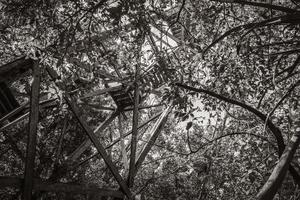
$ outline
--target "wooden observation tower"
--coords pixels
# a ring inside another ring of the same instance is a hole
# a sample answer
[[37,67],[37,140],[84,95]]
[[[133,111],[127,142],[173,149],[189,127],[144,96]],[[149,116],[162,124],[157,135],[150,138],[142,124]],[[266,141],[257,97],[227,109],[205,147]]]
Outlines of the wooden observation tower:
[[[62,103],[66,105],[84,131],[86,138],[68,157],[62,165],[74,169],[75,167],[92,159],[99,158],[103,159],[110,172],[118,184],[119,189],[112,189],[93,187],[56,181],[56,182],[34,178],[35,161],[38,123],[41,119],[39,115],[44,110],[57,107],[59,103],[57,98],[49,99],[40,95],[40,85],[45,81],[41,77],[40,67],[39,62],[31,59],[21,58],[10,63],[0,66],[0,135],[19,122],[29,117],[29,129],[27,136],[27,141],[24,176],[20,177],[12,177],[4,176],[0,177],[0,188],[12,187],[21,189],[23,200],[31,200],[34,192],[40,191],[47,192],[70,192],[100,197],[104,196],[121,199],[125,196],[128,199],[135,199],[131,190],[134,184],[134,179],[147,155],[151,149],[163,128],[172,109],[171,105],[160,104],[162,112],[157,113],[144,122],[139,124],[139,110],[151,108],[151,105],[141,105],[145,98],[154,90],[170,83],[178,80],[178,75],[175,69],[171,68],[160,60],[154,62],[150,65],[136,70],[135,75],[130,77],[122,77],[116,68],[116,73],[120,76],[115,76],[107,72],[102,72],[103,85],[98,89],[87,92],[80,96],[75,97],[71,91],[66,90],[66,87],[54,68],[47,67],[46,70],[50,78],[62,94]],[[77,102],[78,98],[88,102],[90,98],[102,96],[100,95],[109,95],[115,106],[110,115],[94,129],[88,125],[87,121],[81,115],[81,109]],[[122,120],[128,118],[127,112],[132,112],[131,130],[126,133],[120,133],[120,136],[110,144],[105,144],[98,137],[118,117],[119,125],[122,128]],[[30,70],[32,75],[31,92],[30,101],[19,103],[10,88],[10,84],[25,75],[30,76]],[[160,32],[168,37],[172,37],[175,42],[183,41],[186,37],[185,31],[181,28],[174,21],[177,17],[176,13],[169,15],[168,21],[172,33],[165,31]],[[121,173],[112,158],[108,155],[106,149],[119,144],[123,155],[123,164],[127,171]],[[149,132],[148,142],[141,146],[138,140],[141,134],[139,130],[156,119],[156,121]],[[154,52],[161,51],[154,46],[156,46],[153,38],[160,39],[154,34],[150,33],[148,39],[152,47]],[[82,157],[83,153],[93,146],[98,151],[89,157]],[[124,140],[127,140],[131,151],[127,153],[124,144]]]

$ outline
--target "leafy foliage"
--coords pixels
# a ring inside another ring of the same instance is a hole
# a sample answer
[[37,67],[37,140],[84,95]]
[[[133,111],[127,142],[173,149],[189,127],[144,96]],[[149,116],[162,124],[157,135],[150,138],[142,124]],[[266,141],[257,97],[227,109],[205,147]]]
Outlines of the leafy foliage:
[[[82,116],[94,131],[117,107],[110,94],[93,95],[99,91],[119,83],[128,86],[124,90],[132,92],[136,77],[140,79],[154,73],[160,73],[164,83],[157,86],[148,81],[138,82],[141,93],[142,106],[154,106],[139,111],[139,126],[164,108],[160,105],[173,105],[173,111],[162,131],[138,172],[132,190],[138,199],[254,199],[267,179],[277,162],[281,148],[274,130],[282,137],[283,146],[288,143],[297,125],[295,116],[299,106],[299,28],[300,18],[298,2],[288,0],[267,2],[238,0],[230,1],[215,0],[183,1],[172,0],[144,1],[106,0],[44,1],[40,0],[28,1],[9,0],[0,2],[0,62],[4,64],[24,55],[39,60],[42,71],[41,100],[56,99],[55,104],[41,110],[38,134],[35,177],[56,182],[69,182],[118,189],[117,183],[101,158],[95,156],[96,150],[92,147],[85,151],[78,161],[70,162],[69,157],[86,138],[83,130],[62,98],[64,93],[69,93],[79,107]],[[24,171],[28,118],[0,132],[0,176],[22,176]],[[22,104],[30,99],[31,77],[28,73],[9,84],[18,101]],[[295,176],[288,175],[274,199],[298,199],[300,193]],[[118,143],[109,147],[105,150],[116,165],[122,177],[126,178],[128,174],[121,147]],[[107,147],[121,136],[119,126],[116,120],[97,137]],[[151,136],[150,131],[156,124],[152,122],[139,129],[137,155],[141,153]],[[122,112],[122,133],[132,131],[132,115],[131,108]],[[17,199],[21,191],[9,188],[0,188],[0,199]],[[49,78],[46,71],[47,66],[58,72],[64,87],[59,89]],[[60,193],[35,192],[36,199],[66,199],[67,195]],[[299,175],[299,152],[296,152],[292,165]],[[130,156],[130,137],[124,137],[126,156]],[[69,198],[78,199],[93,199],[89,196],[72,194]],[[157,63],[158,71],[152,70],[150,63]],[[185,88],[179,85],[189,85],[193,90]],[[175,32],[179,26],[181,33]]]

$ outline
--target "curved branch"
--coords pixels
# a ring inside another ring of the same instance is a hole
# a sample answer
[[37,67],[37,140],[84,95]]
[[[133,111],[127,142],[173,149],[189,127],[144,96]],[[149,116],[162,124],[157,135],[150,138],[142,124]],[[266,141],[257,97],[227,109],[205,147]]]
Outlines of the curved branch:
[[[282,155],[285,148],[285,146],[283,138],[280,130],[273,124],[271,120],[267,119],[267,116],[258,110],[246,104],[233,99],[228,98],[211,91],[200,88],[196,88],[192,87],[179,83],[175,83],[177,86],[194,92],[207,94],[218,99],[226,102],[232,104],[237,105],[245,109],[254,114],[264,122],[266,122],[267,127],[268,127],[273,134],[275,136],[278,148],[278,153],[280,157]],[[296,170],[290,165],[289,170],[292,176],[296,183],[300,186],[300,176]]]
[[291,54],[298,53],[300,50],[300,48],[296,48],[298,49],[294,49],[283,51],[278,52],[270,54],[271,56],[285,54]]
[[203,145],[192,152],[189,154],[196,153],[200,150],[208,145],[209,145],[214,142],[221,139],[229,136],[230,138],[230,136],[239,135],[249,135],[257,138],[262,140],[263,141],[267,142],[269,144],[275,149],[276,149],[276,145],[275,145],[266,138],[266,137],[258,135],[252,133],[244,132],[232,132],[234,133],[230,133],[222,135],[211,140],[209,140],[206,138],[204,139],[208,140],[207,143],[203,144]]
[[297,13],[300,11],[293,9],[281,6],[269,4],[268,3],[252,2],[241,0],[212,0],[210,1],[214,1],[222,3],[232,3],[246,5],[257,7],[265,8],[273,10],[280,11],[286,13],[292,14],[293,13]]
[[280,130],[269,120],[267,120],[267,116],[262,113],[258,110],[246,104],[233,99],[228,98],[208,90],[197,88],[191,87],[180,83],[176,83],[176,85],[182,88],[196,92],[200,93],[204,93],[223,101],[224,101],[231,104],[237,105],[249,111],[254,114],[258,117],[264,122],[267,121],[267,123],[266,123],[271,131],[274,135],[276,139],[278,146],[278,151],[280,155],[283,153],[285,146],[283,138]]
[[252,133],[242,132],[236,132],[232,133],[229,133],[224,135],[218,136],[220,137],[214,138],[215,139],[209,141],[208,144],[223,138],[226,137],[236,135],[248,135],[253,136],[264,141],[268,143],[273,147],[275,148],[277,147],[266,138],[266,137],[258,135]]
[[177,17],[175,23],[179,21],[180,17],[181,14],[183,9],[184,9],[185,3],[186,0],[183,0],[182,3],[182,4],[177,15]]
[[266,26],[274,24],[283,23],[284,23],[290,20],[292,20],[294,15],[283,15],[285,16],[280,16],[258,22],[254,22],[238,26],[231,29],[227,31],[218,38],[215,40],[207,47],[203,50],[203,55],[213,46],[217,43],[225,38],[231,34],[238,31],[251,29]]
[[291,139],[291,142],[287,147],[281,157],[278,163],[274,169],[268,180],[258,194],[257,197],[258,200],[268,200],[273,199],[275,195],[282,183],[285,177],[290,164],[297,149],[299,145],[300,141],[300,133],[296,133]]
[[284,95],[276,104],[269,114],[268,115],[267,119],[268,118],[275,112],[275,111],[282,102],[286,99],[299,84],[300,82],[300,80],[298,80],[295,84],[290,87],[290,88]]

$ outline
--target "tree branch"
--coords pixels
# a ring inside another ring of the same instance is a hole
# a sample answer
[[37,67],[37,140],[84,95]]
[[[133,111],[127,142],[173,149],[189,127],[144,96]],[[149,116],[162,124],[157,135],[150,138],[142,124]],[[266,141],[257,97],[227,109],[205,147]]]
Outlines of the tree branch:
[[[267,119],[267,116],[262,113],[258,110],[246,104],[233,99],[228,98],[208,90],[197,88],[192,87],[179,83],[175,83],[177,86],[194,92],[207,94],[218,99],[226,102],[232,104],[237,105],[245,109],[254,114],[264,122],[266,122],[267,127],[268,127],[273,134],[275,136],[278,148],[278,152],[279,156],[281,156],[285,148],[285,146],[283,138],[280,130],[273,124],[271,120]],[[295,169],[291,166],[290,165],[289,169],[295,181],[299,186],[300,184],[300,176]]]
[[291,143],[287,146],[278,163],[274,169],[268,180],[258,194],[257,197],[258,200],[268,200],[273,199],[275,195],[282,183],[285,177],[288,170],[290,164],[299,145],[300,141],[300,134],[298,131],[291,139]]
[[286,13],[292,14],[293,13],[299,13],[299,11],[297,10],[285,7],[271,4],[265,3],[255,2],[251,1],[237,0],[212,0],[210,1],[214,1],[222,3],[232,3],[236,4],[247,5],[257,7],[265,8],[273,10],[280,11]]

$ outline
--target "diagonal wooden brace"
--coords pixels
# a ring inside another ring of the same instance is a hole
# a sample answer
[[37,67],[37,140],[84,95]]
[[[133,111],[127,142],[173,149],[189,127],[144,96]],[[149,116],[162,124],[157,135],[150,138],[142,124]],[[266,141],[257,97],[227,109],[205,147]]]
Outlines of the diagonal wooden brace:
[[[98,140],[96,136],[93,131],[88,125],[81,117],[79,110],[76,105],[72,102],[71,98],[68,94],[64,94],[63,97],[82,127],[94,145],[106,164],[118,183],[120,187],[123,192],[128,198],[128,199],[132,199],[132,195],[131,192],[127,186],[125,181],[123,179],[118,172],[116,165],[115,165],[111,159],[107,154],[104,147],[103,146]],[[47,67],[47,69],[48,73],[52,80],[56,82],[58,78],[58,76],[56,72],[51,68]],[[59,85],[63,86],[62,83]]]
[[125,182],[118,172],[117,168],[113,162],[107,154],[102,144],[100,143],[95,134],[88,125],[81,117],[79,110],[76,105],[72,102],[70,96],[67,94],[65,94],[64,97],[67,103],[75,116],[94,145],[110,170],[121,188],[125,195],[130,199],[132,198],[132,197],[131,193]]
[[158,120],[153,128],[152,127],[151,133],[151,137],[148,142],[147,144],[142,151],[138,159],[135,164],[135,172],[134,174],[135,176],[138,170],[141,166],[147,155],[151,149],[155,142],[158,136],[162,130],[167,120],[169,114],[172,108],[170,105],[164,112]]
[[[91,140],[88,137],[75,151],[71,154],[69,159],[73,161],[76,161],[85,150],[89,148],[92,144]],[[96,134],[98,134],[104,131],[115,118],[119,115],[119,111],[115,111],[117,112],[114,112],[98,127],[93,131]]]
[[[138,129],[141,129],[142,128],[149,123],[154,120],[158,118],[162,113],[162,112],[159,113],[153,116],[148,120],[139,126]],[[92,159],[98,155],[100,153],[97,153],[93,155],[88,158],[87,158],[76,165],[75,167],[76,169],[76,166],[79,166],[88,161],[91,159]],[[120,136],[119,138],[115,139],[112,143],[105,147],[105,149],[108,149],[112,147],[116,144],[121,141],[121,140]],[[131,131],[129,131],[123,135],[124,138],[128,136],[132,133],[132,129]]]

